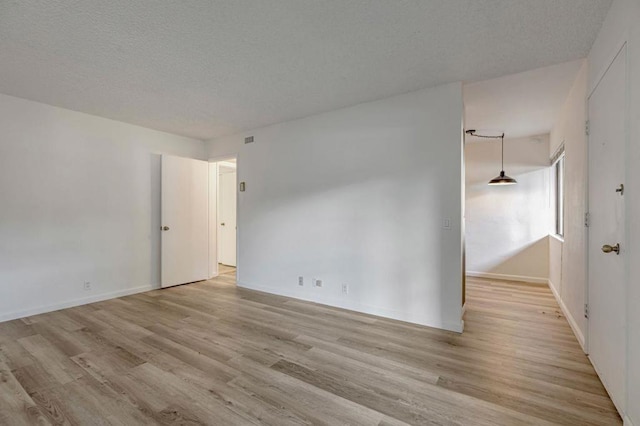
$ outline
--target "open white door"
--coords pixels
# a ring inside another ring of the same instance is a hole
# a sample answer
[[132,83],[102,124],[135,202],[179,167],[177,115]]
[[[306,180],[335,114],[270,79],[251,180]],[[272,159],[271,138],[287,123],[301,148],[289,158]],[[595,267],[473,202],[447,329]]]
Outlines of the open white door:
[[162,155],[161,174],[161,288],[208,279],[209,265],[209,166],[209,162],[166,155]]
[[236,213],[237,191],[237,174],[235,168],[227,168],[220,163],[219,170],[219,188],[218,199],[219,203],[218,208],[218,259],[219,263],[230,266],[236,266]]
[[625,409],[626,339],[625,317],[626,313],[626,282],[625,195],[621,186],[625,181],[626,113],[626,48],[623,47],[589,98],[589,242],[588,338],[589,356],[612,400],[622,415]]

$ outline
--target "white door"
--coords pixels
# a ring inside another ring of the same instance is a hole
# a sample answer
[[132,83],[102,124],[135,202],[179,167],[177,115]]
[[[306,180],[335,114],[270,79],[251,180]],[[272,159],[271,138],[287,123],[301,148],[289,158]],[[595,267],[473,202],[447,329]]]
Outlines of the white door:
[[220,166],[219,184],[218,239],[218,261],[222,264],[232,266],[236,266],[236,196],[237,198],[236,185],[237,175],[235,170],[230,170]]
[[161,166],[161,286],[166,287],[203,280],[207,279],[209,266],[209,248],[208,244],[209,234],[208,199],[209,167],[206,161],[163,155]]
[[[625,179],[626,115],[626,48],[623,48],[613,62],[589,99],[589,239],[588,342],[589,356],[619,412],[624,412],[625,396],[626,333],[625,324],[626,309],[625,292],[626,275],[625,270],[626,247],[625,230],[625,195],[619,190]],[[620,245],[619,255],[615,250],[616,244]]]

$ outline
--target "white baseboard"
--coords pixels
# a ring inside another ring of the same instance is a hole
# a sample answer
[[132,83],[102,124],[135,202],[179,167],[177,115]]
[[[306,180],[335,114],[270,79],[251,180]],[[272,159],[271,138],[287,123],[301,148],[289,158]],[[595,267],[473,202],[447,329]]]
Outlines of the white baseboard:
[[238,287],[292,298],[353,311],[397,320],[430,327],[461,333],[464,327],[464,323],[461,318],[459,321],[447,321],[431,322],[424,318],[420,318],[410,315],[402,311],[373,306],[353,301],[333,298],[316,296],[310,297],[309,293],[305,292],[280,288],[276,288],[250,284],[245,282],[237,282]]
[[548,281],[548,285],[568,322],[576,337],[583,351],[587,353],[585,346],[585,339],[583,334],[573,316],[568,309],[565,304],[562,300],[555,287],[549,279]]
[[129,295],[149,291],[157,288],[151,285],[146,285],[132,288],[94,295],[60,303],[6,313],[0,314],[0,322],[12,320],[40,314],[55,311],[62,309],[88,304]]
[[548,282],[548,278],[515,275],[499,274],[493,273],[477,272],[471,271],[467,271],[465,275],[472,277],[492,279],[523,282],[546,285]]

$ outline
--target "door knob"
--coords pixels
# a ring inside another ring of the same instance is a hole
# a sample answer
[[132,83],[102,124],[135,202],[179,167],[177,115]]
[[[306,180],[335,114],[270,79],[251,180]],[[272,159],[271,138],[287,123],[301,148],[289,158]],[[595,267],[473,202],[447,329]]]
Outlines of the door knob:
[[163,226],[161,229],[161,230],[165,231],[169,231],[167,230],[171,229],[167,226]]
[[223,222],[222,221],[221,226],[225,226],[225,223]]
[[602,250],[604,253],[608,253],[615,252],[617,256],[618,255],[620,254],[620,245],[618,242],[617,244],[613,246],[609,245],[606,244],[602,246]]

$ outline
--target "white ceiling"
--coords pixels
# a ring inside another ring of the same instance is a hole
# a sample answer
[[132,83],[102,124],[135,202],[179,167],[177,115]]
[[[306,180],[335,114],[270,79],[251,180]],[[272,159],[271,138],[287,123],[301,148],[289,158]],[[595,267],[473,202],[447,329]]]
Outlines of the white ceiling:
[[[497,135],[504,132],[506,138],[518,138],[549,133],[561,108],[565,101],[583,63],[583,60],[577,60],[484,81],[466,84],[464,88],[465,120],[465,129],[476,129],[478,134]],[[468,136],[467,142],[484,141],[488,140]]]
[[206,139],[452,81],[477,81],[586,57],[612,0],[268,0],[108,0],[1,0],[0,5],[0,92],[187,136]]

